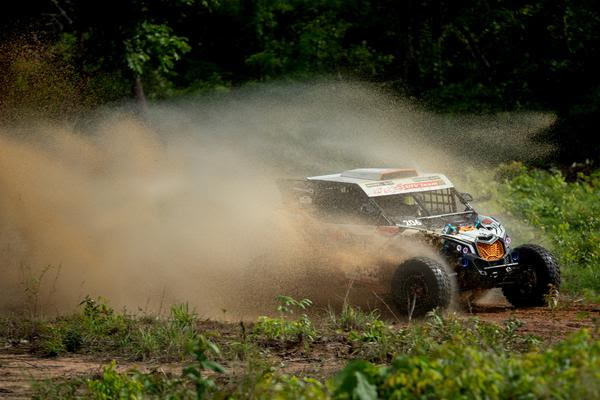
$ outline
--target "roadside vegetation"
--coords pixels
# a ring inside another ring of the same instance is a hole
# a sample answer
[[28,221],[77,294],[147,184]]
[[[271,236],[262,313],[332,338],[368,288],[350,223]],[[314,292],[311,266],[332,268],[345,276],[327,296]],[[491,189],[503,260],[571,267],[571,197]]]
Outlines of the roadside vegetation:
[[0,332],[0,338],[5,345],[20,346],[42,357],[52,357],[70,354],[93,354],[133,361],[145,360],[170,361],[182,361],[190,358],[190,353],[202,335],[225,347],[224,359],[245,360],[251,355],[298,346],[306,354],[325,342],[338,342],[344,346],[347,357],[382,362],[388,361],[400,354],[411,353],[425,354],[430,347],[448,340],[468,344],[474,342],[485,349],[526,351],[540,343],[535,337],[516,335],[520,323],[515,320],[508,320],[500,327],[473,319],[465,321],[451,315],[447,319],[436,313],[431,314],[425,324],[407,325],[400,321],[401,328],[381,318],[377,311],[366,312],[350,305],[344,306],[340,313],[329,312],[322,316],[316,311],[317,323],[305,313],[296,316],[293,311],[305,311],[311,303],[309,299],[297,300],[287,296],[279,296],[279,317],[260,316],[255,323],[223,324],[199,319],[187,305],[172,306],[168,317],[121,314],[117,313],[105,303],[86,297],[77,313],[52,319],[30,319],[18,317],[3,317]]
[[5,317],[0,326],[0,336],[10,344],[26,343],[30,345],[29,349],[40,356],[51,357],[70,353],[89,354],[107,354],[133,360],[144,360],[151,357],[160,359],[179,360],[187,357],[190,347],[197,339],[197,317],[187,304],[172,306],[168,317],[164,318],[118,314],[102,299],[95,300],[87,296],[81,304],[78,312],[67,316],[61,316],[49,321],[42,318],[30,319],[23,319],[19,317]]
[[218,385],[214,379],[215,374],[227,376],[221,365],[208,359],[218,354],[218,347],[201,337],[196,352],[196,358],[178,377],[155,373],[142,373],[138,371],[117,372],[114,362],[105,367],[99,376],[80,378],[59,382],[37,383],[35,398],[62,399],[89,397],[100,399],[139,398],[163,398],[200,399],[204,398],[311,399],[446,398],[487,398],[491,399],[510,398],[597,398],[600,394],[598,371],[600,367],[600,342],[592,340],[588,332],[582,332],[542,352],[529,352],[516,355],[486,351],[473,346],[447,341],[427,350],[426,355],[403,355],[396,358],[388,365],[379,365],[364,361],[352,361],[332,378],[323,380],[277,373],[272,369],[267,369],[258,374],[254,373],[240,385]]
[[[148,398],[197,399],[201,398],[316,399],[435,398],[594,398],[600,396],[600,357],[599,324],[592,330],[583,329],[561,341],[548,346],[538,338],[518,332],[522,324],[512,317],[500,325],[433,312],[420,322],[395,324],[380,318],[376,311],[366,312],[348,305],[338,313],[331,311],[311,319],[305,312],[311,301],[280,296],[279,317],[260,317],[255,324],[218,324],[199,321],[185,305],[172,307],[170,316],[164,319],[117,314],[107,305],[86,299],[80,312],[70,317],[36,322],[37,336],[28,336],[34,350],[46,355],[92,353],[119,360],[144,357],[161,360],[184,360],[179,370],[166,372],[161,369],[147,371],[118,369],[118,361],[108,361],[99,374],[34,382],[34,398],[55,399],[93,398],[97,399]],[[317,367],[301,373],[286,372],[282,365],[291,353],[325,365],[332,352],[342,361],[337,368],[321,370]],[[2,340],[22,344],[22,335],[34,325],[26,324],[19,327],[13,323],[13,329],[1,331]],[[143,352],[135,350],[142,343],[144,335],[150,335],[157,344]],[[79,337],[78,346],[72,346],[73,337]]]
[[586,174],[579,172],[569,179],[559,170],[544,170],[527,167],[516,162],[496,168],[496,185],[479,184],[476,189],[479,195],[495,199],[498,211],[513,217],[535,229],[537,237],[530,239],[543,241],[560,260],[563,282],[560,289],[563,294],[575,296],[583,296],[588,300],[600,302],[600,223],[600,169]]

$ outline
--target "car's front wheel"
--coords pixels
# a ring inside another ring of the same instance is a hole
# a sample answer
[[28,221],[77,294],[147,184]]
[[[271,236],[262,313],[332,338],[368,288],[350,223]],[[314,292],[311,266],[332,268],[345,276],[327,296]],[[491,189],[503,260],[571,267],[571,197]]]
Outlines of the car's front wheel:
[[436,308],[445,308],[450,304],[452,288],[451,281],[443,265],[433,259],[425,257],[415,257],[405,261],[397,267],[392,279],[391,292],[394,302],[397,307],[404,315],[418,317],[423,315]]
[[502,288],[503,293],[507,300],[515,307],[524,307],[545,306],[552,297],[557,295],[561,283],[560,268],[556,259],[549,251],[542,247],[537,245],[528,244],[516,248],[513,252],[519,255],[519,264],[520,272],[517,276],[517,282]]

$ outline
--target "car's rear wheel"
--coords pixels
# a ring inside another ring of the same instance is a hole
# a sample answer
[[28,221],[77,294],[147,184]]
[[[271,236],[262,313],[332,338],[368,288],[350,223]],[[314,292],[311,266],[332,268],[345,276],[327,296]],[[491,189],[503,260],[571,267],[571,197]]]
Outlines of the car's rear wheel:
[[432,259],[425,257],[415,257],[407,260],[398,266],[392,278],[391,293],[396,307],[405,315],[412,317],[419,317],[436,308],[445,308],[450,304],[452,288],[451,281],[443,265]]
[[502,288],[503,293],[507,300],[515,307],[526,307],[543,306],[555,296],[557,296],[561,281],[560,268],[556,258],[547,250],[541,246],[528,244],[519,247],[514,250],[519,256],[519,266],[521,271],[517,277],[518,281],[514,284]]

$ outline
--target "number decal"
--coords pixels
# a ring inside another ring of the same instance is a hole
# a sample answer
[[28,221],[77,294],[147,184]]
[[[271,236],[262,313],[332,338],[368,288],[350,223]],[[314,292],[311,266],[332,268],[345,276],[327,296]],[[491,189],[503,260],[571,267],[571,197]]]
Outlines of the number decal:
[[422,226],[422,222],[418,220],[403,220],[404,225],[411,226]]

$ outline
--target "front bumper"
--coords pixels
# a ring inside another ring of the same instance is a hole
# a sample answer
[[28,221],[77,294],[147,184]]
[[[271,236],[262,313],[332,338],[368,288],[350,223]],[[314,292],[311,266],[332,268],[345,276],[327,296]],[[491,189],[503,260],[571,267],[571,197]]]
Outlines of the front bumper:
[[486,288],[501,287],[513,283],[522,267],[517,260],[513,259],[511,253],[507,253],[504,258],[494,261],[487,261],[474,254],[460,256],[456,261],[455,271],[458,277],[459,286],[461,290],[468,290],[478,288]]

